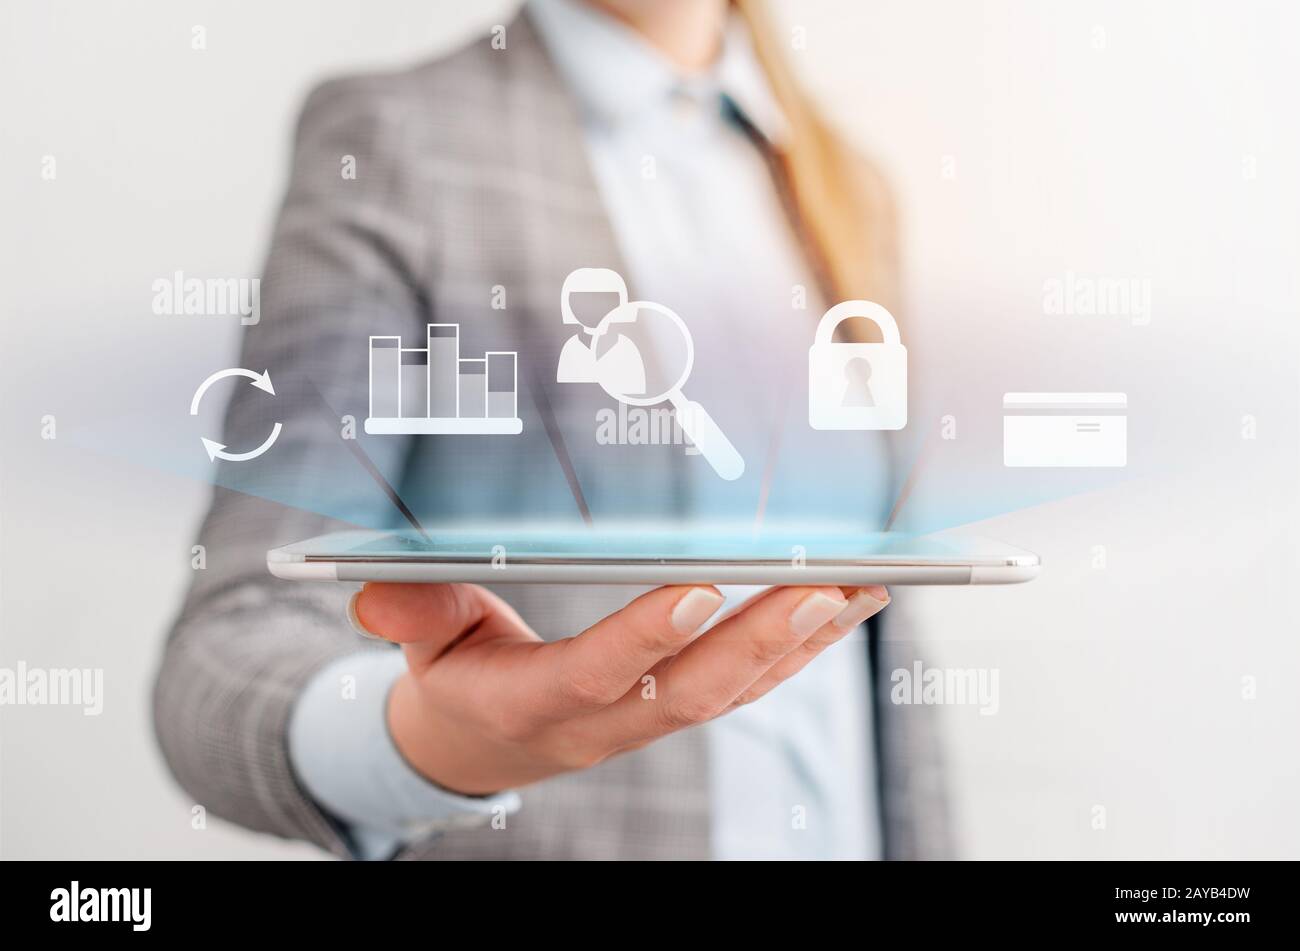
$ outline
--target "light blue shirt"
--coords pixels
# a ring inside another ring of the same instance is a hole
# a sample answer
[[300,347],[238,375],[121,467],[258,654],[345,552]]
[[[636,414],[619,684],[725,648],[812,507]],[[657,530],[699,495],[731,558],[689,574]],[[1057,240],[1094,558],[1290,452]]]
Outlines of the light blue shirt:
[[[765,155],[728,110],[739,112],[764,138],[779,144],[786,126],[738,21],[728,29],[720,59],[709,72],[686,78],[628,28],[576,0],[530,0],[529,13],[581,108],[590,164],[638,297],[648,300],[689,300],[697,310],[724,316],[695,325],[698,351],[732,353],[748,339],[790,354],[806,351],[811,318],[772,306],[773,301],[789,301],[792,287],[816,286],[788,221]],[[880,854],[871,736],[871,692],[861,630],[835,645],[766,697],[708,724],[713,853],[720,859],[873,858]],[[514,792],[479,800],[453,795],[424,780],[401,759],[385,729],[386,694],[403,667],[401,653],[392,651],[342,660],[320,672],[297,702],[288,740],[295,770],[317,801],[348,825],[364,858],[386,857],[400,845],[451,825],[485,823],[520,806]],[[693,374],[692,386],[715,400],[726,400],[721,374]],[[724,612],[756,589],[728,588]],[[339,699],[342,676],[352,677],[353,699]],[[720,262],[717,247],[730,252]]]

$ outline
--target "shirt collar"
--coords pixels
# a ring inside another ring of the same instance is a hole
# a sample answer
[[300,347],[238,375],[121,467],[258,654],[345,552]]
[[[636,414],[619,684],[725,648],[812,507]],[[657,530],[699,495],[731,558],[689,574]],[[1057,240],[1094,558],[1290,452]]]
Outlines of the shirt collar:
[[708,71],[685,75],[629,27],[580,0],[529,0],[527,11],[558,69],[589,119],[610,125],[634,121],[646,111],[667,104],[674,96],[685,95],[704,101],[711,97],[725,97],[761,135],[776,145],[788,138],[785,118],[757,61],[745,25],[734,14],[726,27],[720,58]]

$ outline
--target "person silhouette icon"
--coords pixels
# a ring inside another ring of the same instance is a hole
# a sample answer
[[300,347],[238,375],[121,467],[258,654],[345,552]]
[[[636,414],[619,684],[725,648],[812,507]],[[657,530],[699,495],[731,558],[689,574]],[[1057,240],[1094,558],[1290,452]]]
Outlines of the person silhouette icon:
[[[564,324],[578,324],[583,332],[572,336],[563,346],[557,368],[557,383],[593,383],[611,377],[619,382],[618,390],[632,394],[643,392],[645,387],[644,362],[636,345],[628,338],[610,327],[614,323],[635,321],[636,311],[625,306],[628,302],[628,291],[623,278],[615,271],[604,268],[578,268],[567,276],[561,291],[561,313]],[[583,323],[573,309],[573,296],[578,294],[597,294],[616,298],[616,302],[595,323]],[[602,341],[603,336],[614,339]]]
[[876,405],[869,383],[872,372],[870,361],[862,357],[853,357],[844,366],[845,387],[842,395],[841,406],[848,407],[872,407]]

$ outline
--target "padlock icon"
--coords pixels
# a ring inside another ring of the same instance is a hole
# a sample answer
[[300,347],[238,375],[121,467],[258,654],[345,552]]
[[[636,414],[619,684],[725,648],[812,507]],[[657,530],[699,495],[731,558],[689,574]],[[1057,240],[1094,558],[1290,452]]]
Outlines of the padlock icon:
[[[893,317],[884,306],[868,301],[852,300],[834,305],[820,320],[813,345],[809,348],[809,424],[817,430],[901,430],[907,422],[907,352],[901,341],[899,329]],[[850,317],[864,317],[881,327],[882,343],[846,343],[833,341],[834,328]]]

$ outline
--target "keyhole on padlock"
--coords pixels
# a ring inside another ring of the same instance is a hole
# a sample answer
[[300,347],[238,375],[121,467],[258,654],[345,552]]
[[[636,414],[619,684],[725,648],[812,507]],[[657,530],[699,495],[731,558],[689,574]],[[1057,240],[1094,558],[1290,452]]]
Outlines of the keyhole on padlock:
[[844,371],[846,382],[840,405],[846,407],[872,407],[876,405],[869,383],[872,372],[871,363],[864,357],[854,357],[845,364]]

